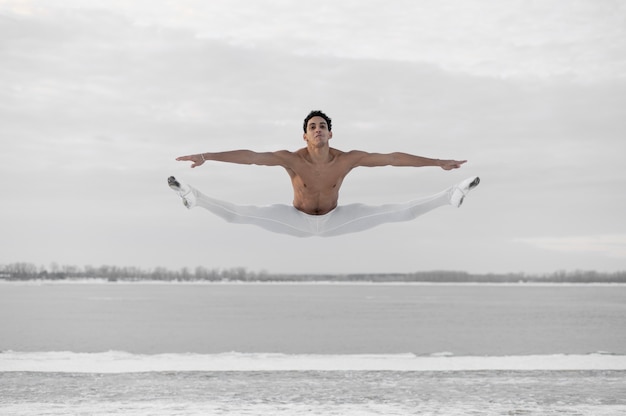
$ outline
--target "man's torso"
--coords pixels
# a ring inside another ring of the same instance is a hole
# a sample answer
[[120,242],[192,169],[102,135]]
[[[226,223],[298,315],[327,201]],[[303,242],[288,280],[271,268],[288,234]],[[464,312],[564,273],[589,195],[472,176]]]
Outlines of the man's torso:
[[293,162],[286,169],[291,178],[294,192],[293,204],[296,209],[311,215],[323,215],[333,210],[337,206],[340,187],[346,175],[353,169],[347,153],[331,148],[328,161],[322,164],[316,164],[307,159],[307,149],[301,149],[294,153]]

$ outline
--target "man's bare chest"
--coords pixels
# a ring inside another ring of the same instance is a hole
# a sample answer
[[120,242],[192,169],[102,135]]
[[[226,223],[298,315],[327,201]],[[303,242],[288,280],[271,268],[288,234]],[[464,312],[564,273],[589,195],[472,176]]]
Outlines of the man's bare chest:
[[295,171],[292,179],[294,185],[310,192],[327,192],[340,187],[347,173],[342,169],[319,167],[306,167],[308,168]]

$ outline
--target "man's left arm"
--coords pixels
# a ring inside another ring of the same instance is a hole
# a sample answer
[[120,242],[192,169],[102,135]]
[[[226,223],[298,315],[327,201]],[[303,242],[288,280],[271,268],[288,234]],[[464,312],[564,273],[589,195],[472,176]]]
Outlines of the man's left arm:
[[399,166],[418,167],[434,166],[439,167],[445,170],[450,170],[460,168],[467,160],[433,159],[401,152],[387,153],[389,154],[361,152],[363,151],[353,151],[348,153],[349,157],[353,158],[355,167]]

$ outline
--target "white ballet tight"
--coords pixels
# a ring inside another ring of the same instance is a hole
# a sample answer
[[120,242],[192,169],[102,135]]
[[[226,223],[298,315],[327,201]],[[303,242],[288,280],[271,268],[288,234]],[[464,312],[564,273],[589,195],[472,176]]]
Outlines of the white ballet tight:
[[[195,204],[210,211],[228,222],[235,223],[256,225],[269,231],[298,237],[321,236],[333,236],[363,231],[385,223],[409,221],[436,208],[451,204],[450,200],[454,187],[448,189],[437,194],[403,203],[374,206],[362,204],[351,204],[339,206],[332,211],[324,215],[311,215],[304,213],[289,205],[279,204],[264,206],[237,205],[206,196],[195,188],[190,187],[195,197]],[[190,209],[194,204],[189,204]]]

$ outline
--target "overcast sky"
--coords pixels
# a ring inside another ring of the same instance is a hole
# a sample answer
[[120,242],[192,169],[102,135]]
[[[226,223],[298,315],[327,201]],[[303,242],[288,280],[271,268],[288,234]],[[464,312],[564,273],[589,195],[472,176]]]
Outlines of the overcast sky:
[[[317,2],[241,0],[124,1],[120,0],[0,0],[0,174],[3,181],[0,223],[0,264],[28,262],[47,267],[51,264],[187,267],[234,268],[281,273],[407,272],[433,270],[545,273],[561,270],[626,271],[626,3],[619,0],[456,1],[436,0],[321,0]],[[210,196],[242,204],[291,203],[290,179],[282,168],[234,165],[212,162],[196,169],[174,159],[178,155],[243,148],[261,151],[302,148],[302,119],[312,109],[321,109],[333,117],[333,147],[381,152],[402,151],[429,157],[468,159],[464,168],[449,172],[436,168],[358,168],[345,179],[339,203],[389,204],[435,193],[469,176],[480,175],[482,182],[460,209],[444,207],[408,223],[384,225],[362,233],[330,238],[297,238],[270,233],[254,226],[228,224],[203,209],[187,210],[165,182],[169,175],[180,177]]]

